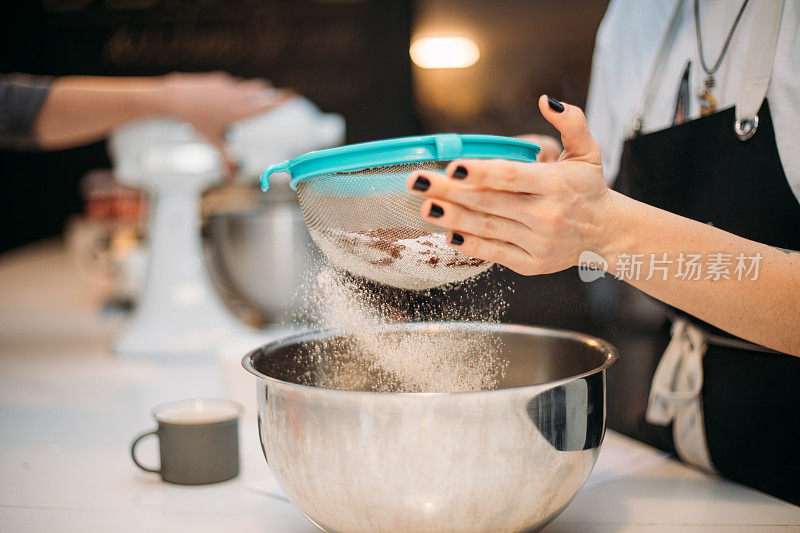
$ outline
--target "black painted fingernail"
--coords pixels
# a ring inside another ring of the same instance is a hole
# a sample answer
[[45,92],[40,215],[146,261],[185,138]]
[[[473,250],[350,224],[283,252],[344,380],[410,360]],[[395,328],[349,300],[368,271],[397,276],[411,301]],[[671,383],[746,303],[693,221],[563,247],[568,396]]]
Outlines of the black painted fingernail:
[[413,190],[425,191],[429,189],[430,185],[430,181],[426,178],[422,176],[418,176],[416,180],[413,185]]
[[565,109],[564,104],[553,98],[548,96],[547,98],[549,107],[554,111],[558,112],[559,113],[563,112]]
[[462,166],[457,166],[452,175],[453,178],[458,179],[462,179],[466,178],[468,173],[466,168]]
[[461,234],[455,233],[453,233],[450,242],[455,245],[462,245],[464,242],[464,238]]
[[442,217],[444,215],[444,211],[442,207],[434,203],[430,206],[429,216],[436,218]]

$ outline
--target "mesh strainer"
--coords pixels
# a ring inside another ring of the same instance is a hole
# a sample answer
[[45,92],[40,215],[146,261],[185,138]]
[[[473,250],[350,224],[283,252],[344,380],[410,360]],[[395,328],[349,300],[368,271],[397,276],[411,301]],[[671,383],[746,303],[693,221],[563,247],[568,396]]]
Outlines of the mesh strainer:
[[452,249],[446,242],[447,231],[424,220],[419,212],[423,199],[410,193],[405,185],[409,173],[420,170],[444,171],[448,161],[463,158],[504,159],[528,162],[535,161],[540,148],[533,143],[513,138],[484,135],[439,134],[386,140],[350,145],[309,153],[267,168],[262,175],[262,189],[269,189],[269,176],[276,172],[288,172],[291,177],[291,187],[295,189],[311,236],[334,265],[351,273],[384,284],[405,289],[422,290],[464,280],[485,271],[491,264],[462,254]]

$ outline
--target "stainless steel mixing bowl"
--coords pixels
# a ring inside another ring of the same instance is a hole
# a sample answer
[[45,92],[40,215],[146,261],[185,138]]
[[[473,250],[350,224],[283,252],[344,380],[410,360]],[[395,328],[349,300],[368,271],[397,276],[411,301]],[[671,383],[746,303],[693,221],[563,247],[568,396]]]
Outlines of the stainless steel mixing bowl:
[[209,217],[206,223],[207,256],[216,283],[222,287],[221,296],[226,299],[243,300],[256,309],[263,323],[291,322],[301,314],[305,306],[301,291],[302,285],[315,276],[322,256],[310,236],[294,192],[287,184],[277,183],[267,196],[254,189],[253,193],[259,195],[257,204],[237,209],[228,209]]
[[517,532],[538,530],[560,514],[586,480],[596,460],[605,430],[605,371],[616,359],[615,349],[604,341],[577,333],[522,326],[475,323],[419,323],[380,328],[400,334],[417,331],[448,336],[498,335],[510,364],[498,390],[451,393],[394,393],[370,391],[377,378],[355,363],[343,370],[340,354],[337,364],[362,390],[337,390],[304,385],[327,373],[337,343],[334,334],[324,331],[303,333],[265,345],[244,357],[243,366],[257,377],[260,441],[272,472],[290,500],[316,525],[327,532],[351,533],[406,532]]

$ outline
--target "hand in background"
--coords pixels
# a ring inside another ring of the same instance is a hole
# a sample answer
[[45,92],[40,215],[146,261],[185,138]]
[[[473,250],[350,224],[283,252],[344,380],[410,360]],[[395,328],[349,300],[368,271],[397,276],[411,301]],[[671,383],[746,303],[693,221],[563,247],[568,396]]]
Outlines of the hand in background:
[[204,136],[221,151],[227,162],[229,171],[235,170],[235,162],[231,160],[225,149],[225,131],[230,123],[261,113],[284,102],[293,96],[293,92],[286,90],[275,90],[269,81],[262,79],[246,79],[238,78],[224,72],[210,73],[172,73],[164,76],[161,85],[162,106],[165,114],[171,115],[193,124],[197,132]]
[[219,148],[225,158],[230,176],[236,166],[225,151],[224,137],[226,129],[230,123],[262,112],[280,104],[295,94],[290,90],[272,90],[271,82],[261,79],[241,79],[222,72],[208,73],[174,73],[163,76],[145,77],[118,77],[66,76],[55,79],[36,120],[35,129],[37,144],[44,149],[65,149],[102,140],[116,128],[130,121],[159,116],[170,116],[192,123],[198,132]]

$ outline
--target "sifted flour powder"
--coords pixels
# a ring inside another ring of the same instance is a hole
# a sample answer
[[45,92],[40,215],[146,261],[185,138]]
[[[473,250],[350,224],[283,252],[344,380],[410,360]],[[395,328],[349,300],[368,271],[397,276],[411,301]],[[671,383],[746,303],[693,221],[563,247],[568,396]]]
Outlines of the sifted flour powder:
[[347,232],[333,229],[311,230],[312,236],[325,254],[336,266],[353,274],[396,287],[415,290],[423,290],[461,281],[479,274],[491,267],[490,263],[461,254],[448,245],[445,234],[426,231],[408,227],[395,227],[362,232]]
[[422,306],[409,317],[395,297],[371,290],[365,283],[327,266],[322,269],[306,290],[306,300],[313,310],[318,325],[342,334],[342,340],[327,346],[315,346],[313,355],[326,370],[313,378],[313,385],[334,388],[362,388],[369,375],[369,390],[400,392],[446,392],[471,391],[495,388],[504,374],[507,364],[502,355],[502,345],[498,337],[490,332],[466,337],[455,332],[445,334],[422,331],[376,332],[377,328],[410,321],[468,320],[490,322],[498,321],[505,308],[502,293],[497,287],[489,287],[484,294],[474,294],[483,283],[472,284],[470,300],[482,302],[473,306],[437,306],[430,294],[421,294]]

